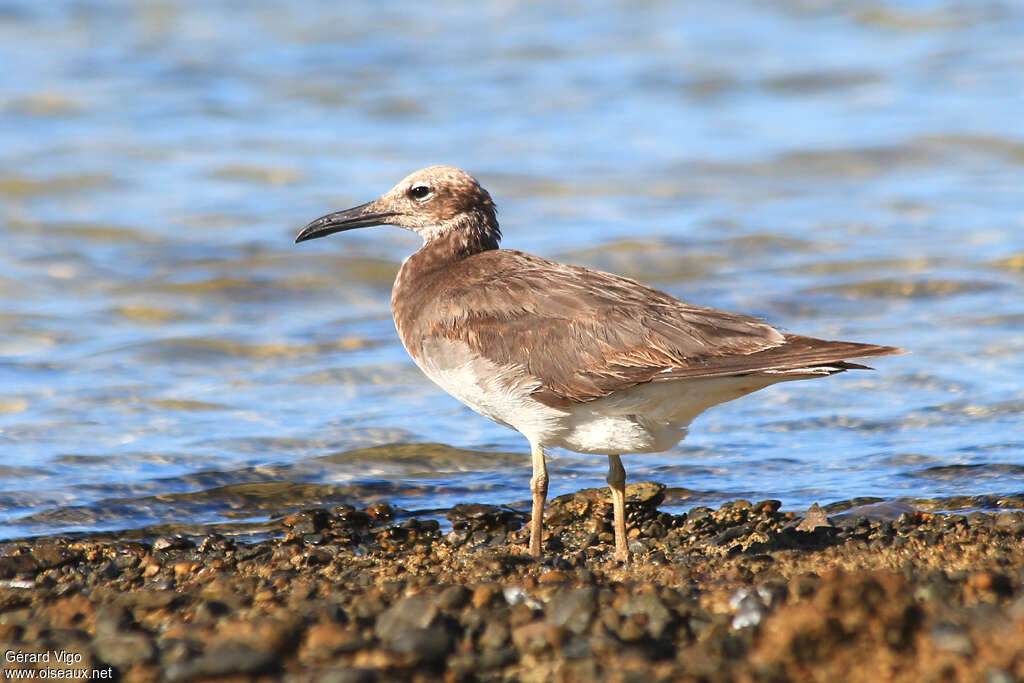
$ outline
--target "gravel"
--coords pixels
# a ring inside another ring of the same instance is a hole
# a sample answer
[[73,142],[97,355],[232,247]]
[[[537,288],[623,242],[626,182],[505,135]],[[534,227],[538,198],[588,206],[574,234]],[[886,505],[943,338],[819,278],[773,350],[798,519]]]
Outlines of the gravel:
[[[538,562],[526,555],[526,517],[511,508],[473,504],[442,511],[451,529],[379,503],[361,511],[351,506],[299,511],[264,526],[265,540],[244,542],[245,525],[15,540],[0,544],[0,638],[8,650],[81,653],[77,667],[112,667],[121,681],[214,679],[311,681],[458,680],[498,681],[599,680],[1024,680],[1024,514],[1012,509],[952,515],[869,499],[797,513],[781,511],[778,501],[738,501],[676,515],[660,510],[665,490],[657,484],[630,485],[627,512],[638,554],[629,566],[614,561],[607,490],[592,489],[554,499],[549,508],[545,558]],[[60,668],[51,664],[6,663],[7,668]]]

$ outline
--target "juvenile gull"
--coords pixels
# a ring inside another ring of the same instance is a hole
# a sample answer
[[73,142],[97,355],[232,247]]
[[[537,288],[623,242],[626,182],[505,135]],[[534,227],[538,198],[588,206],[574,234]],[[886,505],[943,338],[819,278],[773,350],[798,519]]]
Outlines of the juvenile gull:
[[533,468],[530,554],[541,556],[543,511],[548,488],[545,448],[555,447],[608,456],[617,559],[629,560],[625,519],[625,476],[620,454],[668,450],[682,440],[691,421],[706,409],[782,381],[826,376],[850,369],[871,369],[845,360],[904,352],[896,347],[826,340],[784,333],[755,318],[690,304],[628,278],[576,266],[566,265],[499,246],[501,236],[493,200],[474,178],[455,167],[435,166],[415,172],[374,201],[321,217],[305,227],[294,240],[300,242],[355,228],[389,224],[419,233],[424,244],[401,265],[392,291],[392,314],[401,342],[419,368],[440,387],[478,413],[522,433],[530,442]]

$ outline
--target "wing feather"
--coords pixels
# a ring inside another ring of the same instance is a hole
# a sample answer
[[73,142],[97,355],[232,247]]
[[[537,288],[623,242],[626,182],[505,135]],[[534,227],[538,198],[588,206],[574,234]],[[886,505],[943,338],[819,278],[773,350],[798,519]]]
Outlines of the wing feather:
[[538,383],[532,397],[548,405],[559,406],[594,400],[640,383],[735,375],[768,374],[832,365],[837,372],[860,365],[842,363],[843,359],[902,352],[892,347],[829,341],[783,334],[757,318],[685,303],[666,293],[621,276],[558,263],[512,250],[490,250],[469,257],[450,270],[429,299],[423,300],[420,320],[430,321],[423,334],[440,335],[466,344],[472,351],[497,364],[523,367]]

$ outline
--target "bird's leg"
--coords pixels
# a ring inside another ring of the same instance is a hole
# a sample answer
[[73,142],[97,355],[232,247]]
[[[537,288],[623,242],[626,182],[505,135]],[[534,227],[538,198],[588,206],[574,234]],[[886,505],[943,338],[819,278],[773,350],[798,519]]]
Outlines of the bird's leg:
[[619,455],[609,455],[609,470],[606,480],[610,486],[612,498],[614,523],[615,546],[616,544],[615,559],[628,562],[630,558],[626,534],[625,511],[625,472]]
[[532,465],[532,476],[530,482],[530,486],[533,497],[530,540],[530,555],[539,558],[542,553],[543,531],[543,519],[544,509],[548,488],[548,476],[543,448],[539,445],[531,443]]

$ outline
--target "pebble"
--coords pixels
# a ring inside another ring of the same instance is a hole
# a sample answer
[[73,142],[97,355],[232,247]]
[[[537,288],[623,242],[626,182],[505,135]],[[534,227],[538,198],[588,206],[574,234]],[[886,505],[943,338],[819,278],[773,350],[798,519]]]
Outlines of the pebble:
[[310,626],[306,634],[304,646],[308,651],[319,651],[329,655],[353,642],[353,634],[352,630],[335,623],[318,623]]
[[964,626],[947,622],[941,622],[933,626],[930,632],[931,639],[936,649],[956,654],[964,657],[971,656],[975,650],[968,631]]
[[477,608],[481,608],[490,604],[497,598],[503,595],[503,591],[501,587],[496,584],[482,584],[477,586],[473,592],[471,600],[473,606]]
[[438,606],[447,610],[458,609],[468,603],[472,595],[466,587],[461,585],[452,585],[442,590],[438,597]]
[[830,527],[834,526],[818,503],[814,503],[808,510],[803,519],[796,527],[797,531],[811,532],[820,527]]
[[582,635],[588,631],[597,607],[596,599],[597,593],[595,587],[587,586],[558,593],[551,599],[546,608],[547,620],[556,626],[561,627],[577,635]]
[[268,651],[233,644],[212,647],[198,657],[172,663],[164,671],[165,678],[169,681],[187,681],[199,678],[236,675],[246,675],[268,673],[279,668],[279,661],[276,655]]
[[620,614],[629,617],[633,616],[642,617],[638,623],[642,623],[646,631],[655,639],[660,638],[674,617],[659,597],[650,593],[645,593],[640,595],[632,596],[623,601],[619,609]]
[[135,665],[151,661],[155,657],[156,650],[150,638],[144,633],[124,633],[98,636],[93,641],[93,651],[97,659],[120,670],[125,670]]
[[378,617],[374,629],[375,635],[387,646],[391,646],[395,640],[411,629],[426,629],[435,621],[439,613],[438,608],[432,599],[425,595],[417,595],[400,599]]
[[540,583],[566,583],[569,579],[565,572],[558,570],[551,570],[544,573],[537,578]]
[[453,641],[446,629],[440,626],[407,628],[401,631],[388,641],[388,648],[396,654],[404,656],[408,665],[435,664],[444,660],[453,648]]
[[537,654],[551,648],[558,648],[563,640],[564,630],[557,626],[542,622],[532,622],[518,627],[512,631],[512,640],[515,646],[519,651],[530,654]]
[[548,554],[541,563],[527,556],[523,512],[497,506],[461,505],[444,513],[464,540],[454,545],[441,539],[436,519],[414,519],[388,505],[301,510],[271,521],[276,530],[256,544],[204,529],[195,536],[164,532],[152,545],[107,535],[69,539],[24,539],[0,544],[0,641],[14,648],[56,639],[98,666],[112,666],[124,680],[278,677],[317,681],[478,680],[797,680],[805,678],[844,680],[853,666],[866,679],[884,679],[886,662],[897,662],[908,680],[995,680],[1020,662],[1013,634],[1024,616],[1024,514],[1017,509],[960,516],[921,511],[947,509],[916,500],[914,509],[867,499],[826,506],[811,531],[798,530],[798,515],[782,511],[777,501],[737,501],[676,514],[660,511],[663,487],[639,484],[627,489],[633,564],[614,562],[608,489],[593,489],[555,498],[548,523]]

